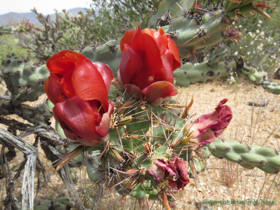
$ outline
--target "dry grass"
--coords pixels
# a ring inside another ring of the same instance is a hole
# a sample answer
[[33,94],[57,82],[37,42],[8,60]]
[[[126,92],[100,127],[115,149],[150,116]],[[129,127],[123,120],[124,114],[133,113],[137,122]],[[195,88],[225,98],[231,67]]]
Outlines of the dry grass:
[[[247,144],[255,144],[276,149],[280,152],[279,137],[279,130],[277,127],[280,123],[280,97],[266,92],[260,87],[255,87],[250,84],[243,84],[240,86],[230,86],[217,82],[215,83],[199,84],[195,84],[187,88],[178,88],[179,93],[176,97],[177,100],[183,103],[194,94],[194,101],[191,111],[197,116],[207,113],[212,112],[221,99],[228,98],[228,104],[231,108],[234,116],[230,124],[221,137],[226,140],[235,139]],[[274,201],[273,205],[265,204],[256,205],[250,204],[229,204],[223,205],[217,204],[214,206],[206,205],[212,209],[280,209],[279,190],[280,190],[279,179],[279,175],[268,175],[258,169],[248,170],[225,160],[220,160],[214,157],[209,157],[207,170],[199,174],[198,180],[191,179],[191,182],[186,186],[185,191],[180,191],[176,196],[177,209],[198,209],[197,206],[206,199],[212,201],[223,200],[229,200],[242,201],[258,199],[258,203],[262,199],[268,201]],[[52,199],[62,196],[68,196],[66,189],[62,182],[49,162],[44,157],[43,151],[39,149],[39,156],[47,168],[48,186],[43,185],[41,190],[36,199],[39,200],[47,198]],[[77,188],[80,195],[87,208],[90,208],[94,203],[93,197],[97,194],[98,186],[93,186],[91,181],[87,177],[85,167],[81,167],[75,170],[78,179]],[[140,209],[138,202],[133,199],[127,198],[121,205],[121,196],[109,189],[106,189],[99,209]],[[245,101],[254,100],[263,100],[270,99],[268,106],[259,108],[248,106]],[[0,180],[0,209],[3,209],[2,202],[5,192],[5,180]],[[163,209],[158,202],[152,203],[154,209]],[[16,185],[16,192],[20,193],[20,181]]]

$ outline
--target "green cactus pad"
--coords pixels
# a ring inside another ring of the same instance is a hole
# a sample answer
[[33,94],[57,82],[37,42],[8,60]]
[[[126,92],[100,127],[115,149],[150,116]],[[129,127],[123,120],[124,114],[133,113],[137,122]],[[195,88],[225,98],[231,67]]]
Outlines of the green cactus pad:
[[274,82],[264,81],[262,84],[262,86],[265,90],[274,94],[279,95],[280,93],[280,85],[278,83]]
[[111,40],[104,44],[99,47],[86,47],[81,53],[93,62],[99,62],[107,64],[111,68],[115,75],[116,77],[116,73],[119,68],[120,62],[121,57],[122,53],[120,50],[120,39],[118,40]]
[[38,99],[38,97],[44,93],[44,85],[43,87],[44,81],[49,77],[49,72],[46,65],[42,65],[36,64],[34,62],[27,59],[19,58],[14,55],[10,55],[2,61],[1,77],[3,77],[5,82],[8,89],[11,93],[12,97],[12,102],[15,106],[25,101],[34,101]]
[[277,151],[273,150],[275,149],[261,147],[256,145],[247,146],[235,140],[225,141],[220,139],[216,139],[216,140],[209,144],[208,148],[212,155],[218,158],[224,158],[232,162],[237,163],[247,169],[252,169],[256,167],[262,170],[267,173],[271,173],[274,174],[280,172],[280,157]]

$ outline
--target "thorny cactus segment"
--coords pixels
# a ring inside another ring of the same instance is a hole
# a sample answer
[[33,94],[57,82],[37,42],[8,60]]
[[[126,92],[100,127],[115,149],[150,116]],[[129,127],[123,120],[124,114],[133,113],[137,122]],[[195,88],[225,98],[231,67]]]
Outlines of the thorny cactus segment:
[[98,62],[96,61],[109,65],[112,70],[113,71],[115,76],[117,76],[117,70],[119,69],[122,53],[120,49],[120,40],[111,40],[100,46],[96,47],[97,46],[89,46],[83,49],[82,54],[93,62]]
[[33,26],[29,21],[28,19],[24,19],[14,27],[16,29],[14,29],[15,31],[20,33],[29,32],[34,32],[34,30]]
[[247,66],[244,60],[243,56],[240,57],[240,58],[236,60],[238,68],[239,67],[236,72],[237,72],[238,75],[243,76],[247,79],[252,83],[256,85],[260,85],[265,81],[267,80],[267,73],[265,72],[258,72],[255,68]]
[[66,197],[60,197],[53,201],[48,199],[41,200],[41,201],[34,204],[34,210],[50,210],[48,209],[57,210],[65,210],[73,208],[76,206],[76,203],[74,198]]
[[[151,106],[140,101],[130,99],[128,100],[114,102],[115,110],[112,119],[111,128],[109,132],[109,141],[105,144],[88,147],[85,164],[87,168],[88,175],[93,182],[105,183],[105,186],[116,188],[117,192],[124,196],[128,195],[149,203],[148,199],[161,199],[165,196],[164,204],[168,209],[173,204],[168,202],[172,201],[172,194],[185,187],[189,181],[189,176],[196,177],[198,173],[204,170],[207,164],[206,162],[209,155],[209,151],[202,147],[197,146],[194,151],[190,151],[190,145],[180,143],[181,138],[184,138],[184,128],[190,120],[188,116],[188,111],[192,104],[183,106],[171,100],[166,100],[158,106]],[[224,113],[222,110],[224,106],[220,105],[215,109]],[[223,130],[227,126],[222,127],[219,123],[215,125]],[[210,116],[215,118],[216,112]],[[222,121],[224,118],[217,117]]]
[[261,147],[257,145],[245,145],[235,140],[223,141],[225,140],[217,139],[209,144],[208,148],[212,155],[218,158],[224,158],[232,162],[237,163],[243,167],[248,169],[252,169],[256,167],[267,173],[271,173],[274,174],[280,172],[280,157],[278,152],[274,149]]
[[255,68],[251,67],[249,67],[245,64],[244,63],[243,67],[238,69],[237,72],[239,74],[245,77],[251,82],[254,84],[259,85],[261,85],[266,79],[267,81],[267,73],[265,72],[258,72]]
[[44,103],[40,105],[37,107],[31,107],[25,104],[13,105],[9,99],[10,98],[1,98],[0,109],[0,115],[8,115],[15,114],[33,124],[48,123],[49,119],[52,117],[52,113],[46,108],[46,104]]
[[274,82],[264,81],[262,84],[262,86],[265,90],[274,94],[279,95],[280,93],[280,85],[278,83]]
[[190,63],[186,63],[184,64],[179,68],[174,71],[175,83],[177,85],[181,86],[186,87],[192,84],[200,82],[204,83],[208,81],[209,80],[213,80],[219,78],[223,76],[227,76],[232,72],[236,71],[237,67],[236,61],[235,60],[230,58],[226,58],[225,61],[223,61],[219,62],[219,59],[207,60],[201,63],[196,63],[194,64]]
[[207,166],[207,160],[210,156],[211,154],[209,150],[208,149],[207,145],[204,146],[199,148],[195,151],[189,153],[188,155],[189,155],[188,159],[192,160],[188,162],[190,162],[190,163],[188,171],[190,179],[191,178],[195,178],[197,175],[205,170]]
[[7,87],[12,96],[12,102],[15,106],[25,101],[34,101],[38,99],[38,97],[44,93],[44,86],[43,88],[44,81],[49,77],[49,72],[46,65],[37,64],[30,60],[26,58],[18,58],[13,54],[6,57],[2,62],[2,68],[0,72],[1,73],[0,77],[4,79]]
[[196,49],[200,49],[212,46],[222,41],[224,37],[225,33],[231,25],[232,20],[227,17],[222,9],[215,10],[209,9],[211,10],[191,10],[184,15],[183,16],[175,17],[172,16],[172,20],[171,23],[162,27],[165,32],[170,35],[175,42],[179,49],[181,58],[187,57],[191,55]]
[[13,34],[14,32],[14,28],[13,27],[1,26],[0,27],[0,35],[5,34]]
[[233,2],[228,0],[225,0],[224,3],[225,12],[231,17],[239,16],[244,17],[241,15],[246,14],[252,15],[252,13],[258,13],[264,16],[269,19],[271,19],[271,17],[264,11],[260,8],[273,8],[266,5],[266,4],[270,2],[265,2],[259,3],[259,0],[245,0]]
[[149,25],[150,27],[154,27],[157,24],[161,25],[159,26],[166,25],[166,23],[168,23],[170,16],[168,15],[172,14],[174,16],[172,17],[177,17],[181,15],[184,15],[184,11],[189,11],[189,10],[193,5],[195,1],[196,0],[187,0],[189,1],[181,0],[164,0],[159,6],[157,13],[152,16],[149,21]]

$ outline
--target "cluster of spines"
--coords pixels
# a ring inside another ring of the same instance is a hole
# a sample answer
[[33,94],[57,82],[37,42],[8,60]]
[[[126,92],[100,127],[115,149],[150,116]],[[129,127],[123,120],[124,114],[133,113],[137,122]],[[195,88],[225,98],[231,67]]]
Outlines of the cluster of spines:
[[150,105],[137,102],[133,103],[130,102],[119,105],[114,114],[112,126],[110,130],[110,140],[104,145],[95,146],[88,149],[89,153],[85,156],[85,164],[90,179],[94,182],[105,182],[108,187],[116,187],[117,192],[123,195],[129,195],[138,199],[157,199],[162,189],[157,184],[153,177],[147,172],[149,167],[155,160],[160,159],[167,161],[169,158],[177,156],[190,163],[189,172],[189,177],[194,177],[205,169],[207,165],[207,159],[210,154],[207,148],[201,148],[201,152],[203,159],[195,152],[188,152],[187,148],[180,144],[179,140],[182,135],[182,131],[187,119],[182,118],[180,112],[181,108],[173,108],[177,106],[182,107],[179,105],[173,104],[171,109],[168,104],[175,101],[169,101],[169,103],[156,107],[151,107]]

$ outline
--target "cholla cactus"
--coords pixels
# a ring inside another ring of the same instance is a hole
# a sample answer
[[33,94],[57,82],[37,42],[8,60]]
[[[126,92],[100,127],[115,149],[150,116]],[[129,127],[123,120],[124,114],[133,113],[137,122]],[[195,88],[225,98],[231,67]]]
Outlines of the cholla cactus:
[[[243,58],[228,58],[223,62],[226,50],[216,48],[207,61],[198,64],[186,63],[182,64],[181,59],[194,54],[194,51],[215,45],[225,39],[237,40],[239,35],[236,31],[230,30],[231,23],[243,14],[253,10],[266,15],[257,8],[264,5],[253,0],[233,1],[225,1],[224,8],[203,9],[192,1],[174,1],[168,0],[160,6],[157,14],[149,21],[152,26],[160,25],[159,30],[138,28],[126,32],[122,39],[112,40],[97,48],[91,46],[83,50],[82,54],[68,50],[64,50],[53,55],[45,65],[33,67],[33,63],[11,56],[3,62],[2,75],[12,96],[8,104],[1,104],[1,109],[9,114],[8,105],[18,108],[23,101],[34,101],[42,92],[42,82],[44,81],[44,89],[53,105],[52,110],[57,123],[57,129],[61,137],[69,139],[69,153],[60,158],[57,165],[57,171],[70,162],[84,162],[89,178],[94,182],[104,182],[106,186],[115,188],[120,195],[134,197],[149,204],[149,200],[160,199],[168,210],[175,205],[172,195],[182,189],[188,187],[189,179],[205,169],[210,153],[219,158],[225,158],[248,168],[258,167],[268,173],[278,173],[280,165],[279,153],[273,150],[256,146],[247,147],[235,141],[216,140],[230,123],[232,116],[231,109],[226,104],[227,98],[219,102],[214,112],[200,116],[196,120],[188,114],[194,100],[186,105],[179,104],[170,98],[178,93],[174,83],[185,87],[196,82],[205,82],[209,79],[226,74],[234,70],[256,84],[276,94],[280,93],[278,85],[266,81],[266,74],[260,73],[246,65]],[[50,20],[39,15],[46,28],[52,28],[40,35],[38,40],[45,41],[50,49],[58,50],[56,43],[62,36],[59,32],[54,33],[55,42],[51,44],[45,39],[50,31],[55,31],[56,26]],[[66,208],[72,203],[61,203],[64,199],[53,202],[49,200],[42,201],[41,208]],[[31,121],[29,116],[34,116],[29,112],[23,112],[23,116],[33,123],[46,121],[38,116]],[[65,25],[72,17],[66,15],[61,20]],[[41,53],[42,59],[48,58],[51,51]],[[22,86],[29,91],[22,92]],[[71,25],[68,27],[75,30],[75,26]],[[30,85],[35,82],[31,92]]]
[[34,28],[32,24],[30,23],[28,19],[24,19],[19,23],[14,26],[14,28],[15,32],[24,33],[24,32],[28,32],[30,33],[34,32]]
[[[174,84],[173,71],[181,66],[179,51],[173,40],[160,29],[158,31],[150,29],[141,30],[139,26],[137,30],[127,31],[120,43],[122,53],[119,78],[118,88],[124,91],[123,97],[114,102],[114,109],[108,100],[110,82],[113,77],[113,73],[107,65],[99,63],[92,64],[87,58],[80,54],[69,51],[63,51],[53,56],[47,63],[51,75],[45,84],[45,89],[49,98],[54,104],[53,112],[56,119],[60,124],[66,136],[75,141],[79,146],[61,159],[58,165],[58,170],[66,163],[85,151],[85,163],[90,179],[94,182],[105,182],[108,187],[115,187],[118,192],[124,196],[129,195],[141,200],[160,199],[169,210],[172,193],[185,188],[189,182],[189,174],[196,175],[206,164],[207,155],[201,150],[204,145],[213,141],[222,133],[229,123],[232,117],[230,108],[225,105],[226,99],[221,101],[214,112],[200,117],[192,123],[188,114],[191,104],[183,106],[169,99],[169,97],[178,94]],[[112,180],[112,173],[117,175]],[[194,159],[200,160],[199,164]]]

